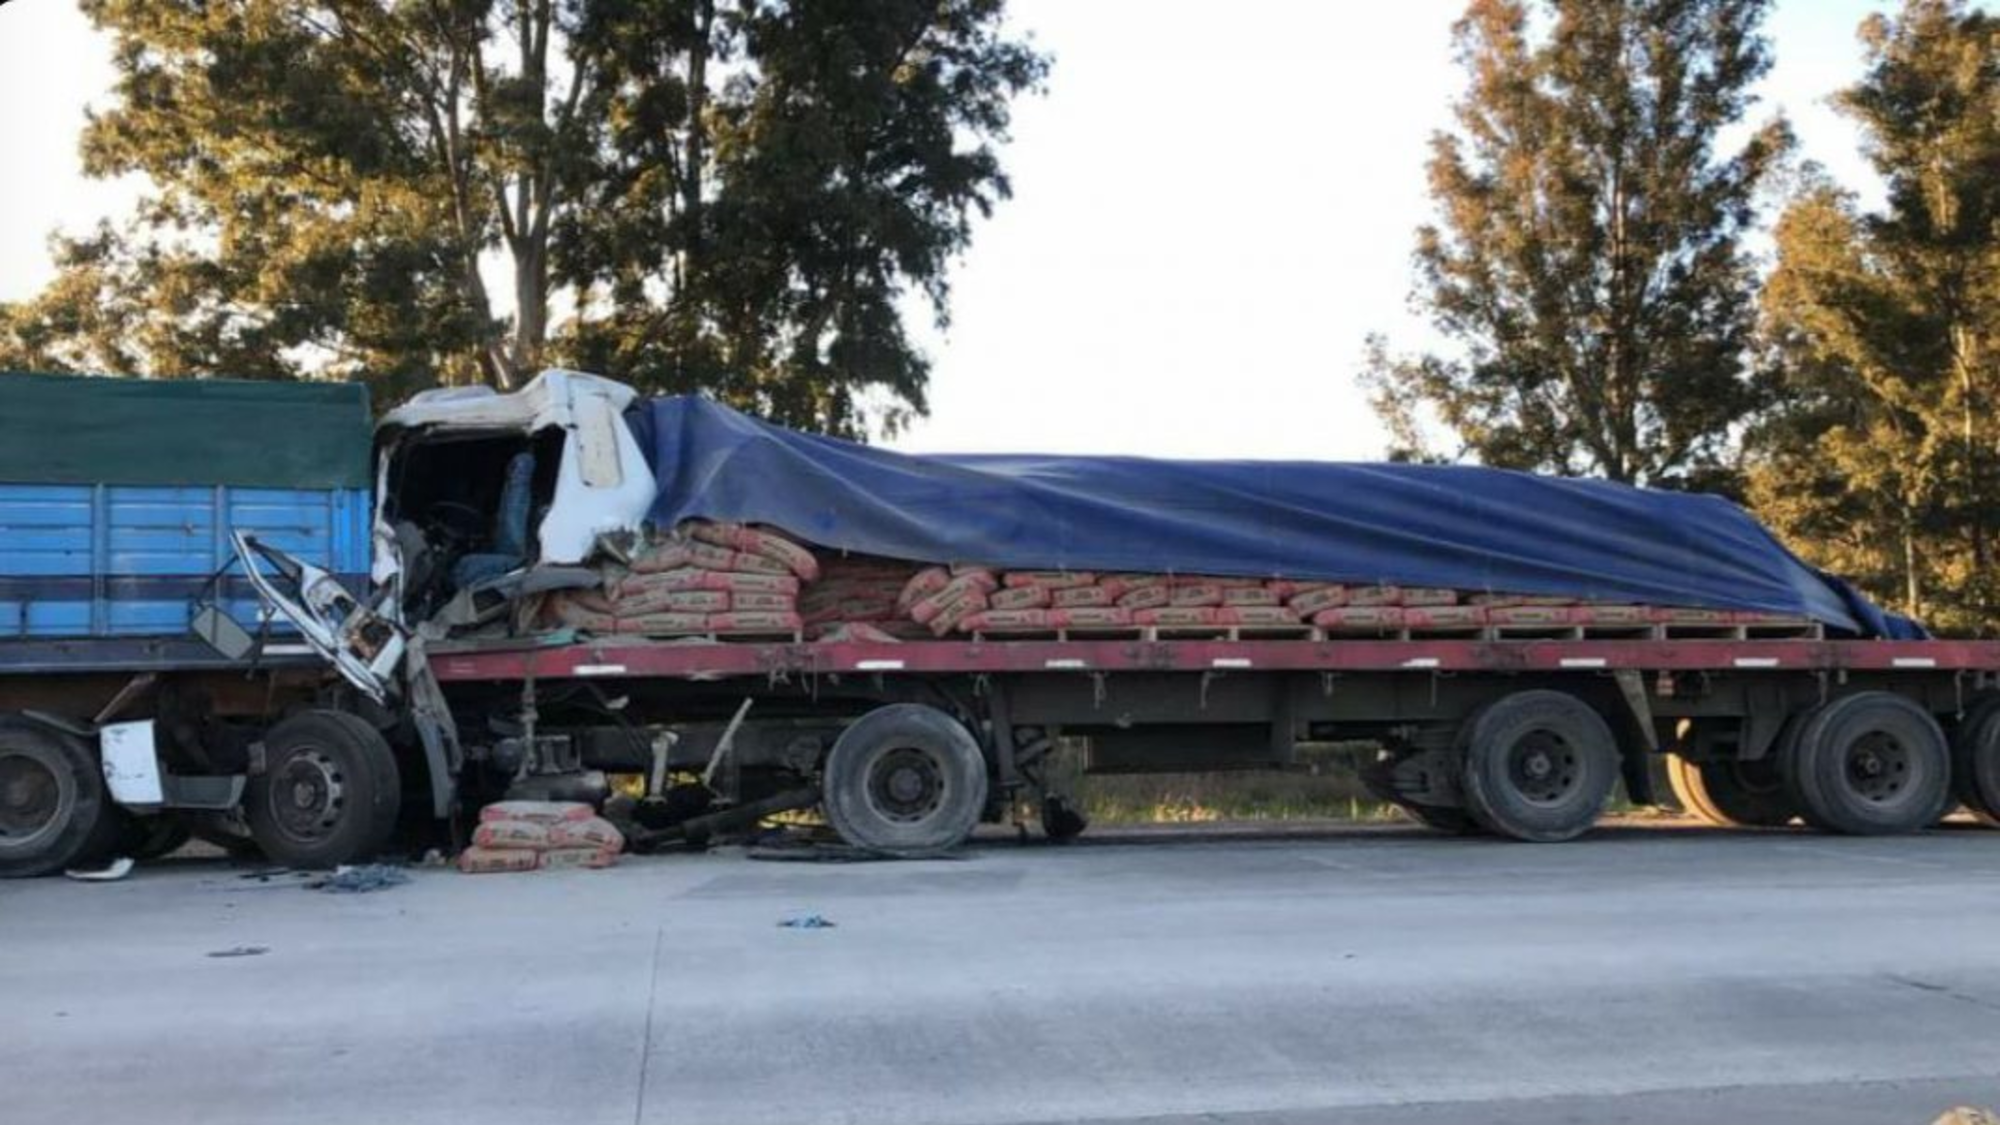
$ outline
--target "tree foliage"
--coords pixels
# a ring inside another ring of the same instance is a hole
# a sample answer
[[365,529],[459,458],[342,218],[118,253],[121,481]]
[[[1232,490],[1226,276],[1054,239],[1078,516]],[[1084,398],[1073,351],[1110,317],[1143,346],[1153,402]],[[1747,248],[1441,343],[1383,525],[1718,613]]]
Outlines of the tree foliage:
[[1402,445],[1420,443],[1430,412],[1481,460],[1492,465],[1603,475],[1619,481],[1666,483],[1712,468],[1724,457],[1729,429],[1753,406],[1743,361],[1752,331],[1753,267],[1741,240],[1756,218],[1755,193],[1790,144],[1781,121],[1756,129],[1725,155],[1717,150],[1754,102],[1750,89],[1771,64],[1759,29],[1770,0],[1473,0],[1454,32],[1469,86],[1455,108],[1457,128],[1434,136],[1428,172],[1438,219],[1418,232],[1418,301],[1453,351],[1400,358],[1374,340],[1367,370],[1381,412]]
[[551,362],[598,369],[657,391],[707,388],[788,422],[852,433],[865,427],[871,402],[895,418],[924,406],[928,366],[901,321],[912,293],[947,315],[947,265],[1008,186],[994,147],[1006,138],[1011,99],[1041,83],[1046,59],[1002,33],[1002,0],[81,0],[90,18],[114,37],[119,76],[113,105],[89,121],[82,144],[89,174],[144,173],[157,188],[130,220],[57,245],[61,277],[38,299],[0,312],[0,351],[9,363],[165,375],[213,372],[371,379],[387,399],[432,384],[484,382],[504,389]]
[[1894,18],[1874,17],[1862,27],[1868,70],[1837,102],[1861,127],[1867,156],[1886,185],[1886,202],[1875,212],[1819,177],[1796,196],[1777,228],[1778,262],[1762,298],[1766,377],[1773,388],[1773,406],[1749,435],[1750,496],[1760,512],[1816,562],[1855,577],[1866,590],[1946,630],[1987,632],[1995,623],[1994,537],[2000,511],[2000,264],[2000,23],[1956,0],[1908,0]]

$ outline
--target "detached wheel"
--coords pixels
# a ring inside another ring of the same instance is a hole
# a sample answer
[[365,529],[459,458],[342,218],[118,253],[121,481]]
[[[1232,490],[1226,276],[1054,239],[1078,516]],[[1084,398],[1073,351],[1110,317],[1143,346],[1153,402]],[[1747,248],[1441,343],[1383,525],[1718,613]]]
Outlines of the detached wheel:
[[1797,814],[1774,759],[1775,755],[1755,762],[1730,759],[1695,762],[1675,753],[1668,756],[1667,771],[1671,787],[1682,808],[1707,824],[1719,827],[1779,827],[1789,824]]
[[1981,821],[1990,826],[2000,826],[2000,695],[1986,697],[1976,702],[1956,728],[1951,739],[1953,796]]
[[364,858],[380,850],[394,827],[400,803],[399,783],[394,755],[379,733],[366,723],[342,712],[315,710],[284,719],[264,737],[264,771],[249,780],[243,800],[252,838],[272,861],[298,868],[326,868]]
[[1468,811],[1478,824],[1497,834],[1529,842],[1556,842],[1571,839],[1592,828],[1611,794],[1619,773],[1616,743],[1610,728],[1596,711],[1570,694],[1538,689],[1506,696],[1474,717],[1466,734],[1462,787]]
[[108,856],[118,842],[118,813],[106,789],[97,756],[83,740],[21,719],[0,717],[0,877],[29,877],[43,875]]
[[976,826],[988,795],[987,765],[976,741],[963,725],[944,712],[917,704],[894,704],[868,713],[842,731],[829,754],[823,776],[823,805],[828,821],[848,844],[893,853],[923,852],[952,847],[962,842]]
[[1905,833],[1930,827],[1939,820],[1951,798],[1950,749],[1934,717],[1909,700],[1888,692],[1865,692],[1835,700],[1810,714],[1781,760],[1786,786],[1806,821],[1825,830],[1860,835]]

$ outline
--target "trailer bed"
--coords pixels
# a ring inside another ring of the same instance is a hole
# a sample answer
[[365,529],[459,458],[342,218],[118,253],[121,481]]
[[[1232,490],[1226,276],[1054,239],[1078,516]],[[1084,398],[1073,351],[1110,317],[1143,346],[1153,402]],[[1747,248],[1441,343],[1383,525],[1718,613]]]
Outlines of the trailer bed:
[[1988,673],[2000,672],[2000,642],[1943,640],[1410,640],[1190,640],[948,640],[895,643],[776,643],[638,640],[540,643],[518,641],[441,643],[431,646],[432,668],[442,682],[512,681],[528,678],[649,678],[694,679],[747,675],[950,674],[1141,671],[1146,672],[1276,671],[1291,672],[1558,672],[1612,670],[1673,671],[1938,671]]

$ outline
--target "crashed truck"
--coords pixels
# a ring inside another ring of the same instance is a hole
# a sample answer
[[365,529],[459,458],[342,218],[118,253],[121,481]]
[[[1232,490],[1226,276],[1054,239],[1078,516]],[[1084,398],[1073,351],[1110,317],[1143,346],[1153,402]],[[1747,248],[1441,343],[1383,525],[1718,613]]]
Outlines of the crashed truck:
[[[980,825],[1030,811],[1055,839],[1083,830],[1054,762],[1075,753],[1088,773],[1291,768],[1311,742],[1367,740],[1366,785],[1434,829],[1535,841],[1569,840],[1590,828],[1620,787],[1632,803],[1653,803],[1658,772],[1690,811],[1716,824],[1890,834],[1924,829],[1958,806],[1989,819],[2000,807],[2000,644],[1936,639],[1805,564],[1726,500],[1464,467],[1011,456],[915,457],[785,430],[698,397],[648,399],[598,376],[548,371],[520,392],[428,391],[373,422],[363,389],[335,385],[0,376],[0,875],[38,875],[109,855],[158,855],[192,835],[299,867],[341,864],[403,842],[456,843],[481,805],[510,796],[604,802],[621,781],[640,838],[692,840],[784,810],[816,808],[848,844],[902,854],[956,846]],[[682,614],[715,569],[770,574],[769,558],[716,546],[758,535],[791,553],[796,605],[834,605],[815,619]],[[896,596],[814,602],[806,567],[822,583],[847,566]],[[621,613],[636,589],[654,590],[645,612]]]

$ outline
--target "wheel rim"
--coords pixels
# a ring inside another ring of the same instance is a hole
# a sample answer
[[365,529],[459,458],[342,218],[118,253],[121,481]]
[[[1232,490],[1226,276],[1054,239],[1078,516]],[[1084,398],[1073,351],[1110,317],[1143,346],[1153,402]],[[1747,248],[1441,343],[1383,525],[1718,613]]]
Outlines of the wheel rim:
[[944,802],[946,786],[943,771],[933,756],[915,748],[894,748],[880,755],[870,767],[867,789],[871,804],[882,817],[898,823],[920,822],[935,814]]
[[1583,780],[1583,756],[1576,747],[1552,731],[1537,730],[1528,733],[1509,748],[1506,761],[1507,776],[1511,786],[1524,801],[1540,806],[1560,805],[1575,794]]
[[21,849],[36,847],[42,839],[59,830],[74,802],[73,788],[64,784],[63,779],[39,759],[16,753],[0,755],[0,849]]
[[275,826],[287,837],[300,841],[314,841],[324,838],[338,827],[346,807],[345,776],[338,762],[320,748],[310,747],[294,753],[275,772],[270,780],[268,803]]
[[1908,790],[1911,781],[1912,755],[1908,747],[1892,735],[1877,731],[1856,740],[1844,754],[1843,771],[1849,788],[1857,797],[1876,805],[1893,804]]

